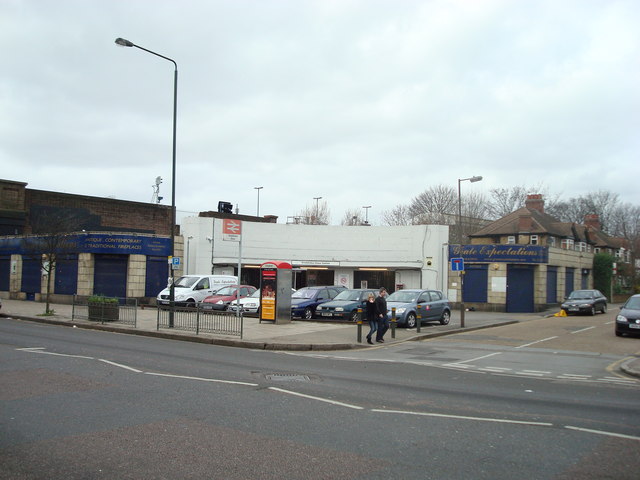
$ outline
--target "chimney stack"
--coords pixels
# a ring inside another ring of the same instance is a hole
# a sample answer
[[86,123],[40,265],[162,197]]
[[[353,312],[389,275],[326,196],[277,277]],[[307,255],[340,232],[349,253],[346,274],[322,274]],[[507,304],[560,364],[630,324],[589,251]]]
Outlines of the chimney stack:
[[587,214],[586,216],[585,214],[584,222],[586,226],[592,228],[597,231],[601,231],[601,223],[599,219],[599,215],[597,214]]
[[529,194],[525,202],[525,206],[527,209],[540,211],[540,213],[544,213],[544,202],[542,194]]

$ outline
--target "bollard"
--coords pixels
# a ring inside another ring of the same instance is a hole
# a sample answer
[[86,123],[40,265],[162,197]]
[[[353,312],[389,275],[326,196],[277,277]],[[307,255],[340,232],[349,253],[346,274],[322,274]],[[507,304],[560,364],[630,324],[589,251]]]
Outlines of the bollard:
[[421,310],[421,305],[417,305],[416,324],[416,332],[419,333],[420,333],[421,329],[421,321],[422,317]]
[[362,343],[362,308],[358,308],[357,310],[358,314],[357,325],[357,341],[358,343]]
[[391,313],[392,311],[391,322],[391,336],[394,340],[396,337],[396,327],[397,323],[396,314],[396,308],[392,306]]

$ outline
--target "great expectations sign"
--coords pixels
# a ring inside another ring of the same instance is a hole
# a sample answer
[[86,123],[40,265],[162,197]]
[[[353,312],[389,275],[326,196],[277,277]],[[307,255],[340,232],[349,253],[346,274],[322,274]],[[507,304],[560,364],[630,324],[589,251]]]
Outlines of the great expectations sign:
[[485,262],[522,263],[548,263],[548,247],[532,245],[514,245],[490,244],[488,245],[449,245],[449,258],[463,258],[465,262]]

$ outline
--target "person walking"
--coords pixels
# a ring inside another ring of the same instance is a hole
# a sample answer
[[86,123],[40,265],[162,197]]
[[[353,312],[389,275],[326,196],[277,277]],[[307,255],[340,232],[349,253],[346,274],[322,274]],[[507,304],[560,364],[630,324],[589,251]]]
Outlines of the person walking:
[[386,300],[387,292],[385,288],[381,287],[379,291],[379,294],[375,301],[377,311],[378,321],[378,325],[376,338],[376,342],[380,343],[384,343],[384,336],[389,327],[389,321],[387,317],[387,304]]
[[368,344],[373,344],[372,338],[373,334],[377,331],[378,327],[378,323],[377,306],[375,300],[375,296],[373,293],[369,293],[367,301],[365,307],[365,312],[366,318],[369,324],[370,330],[366,337]]

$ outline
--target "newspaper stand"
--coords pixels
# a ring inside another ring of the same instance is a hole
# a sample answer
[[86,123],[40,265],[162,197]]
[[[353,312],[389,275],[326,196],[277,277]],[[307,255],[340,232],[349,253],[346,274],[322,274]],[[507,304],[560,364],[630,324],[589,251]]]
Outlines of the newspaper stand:
[[277,324],[285,324],[291,322],[291,302],[292,268],[291,264],[281,261],[272,261],[261,264],[260,285],[260,311],[259,322],[266,321],[271,321]]

